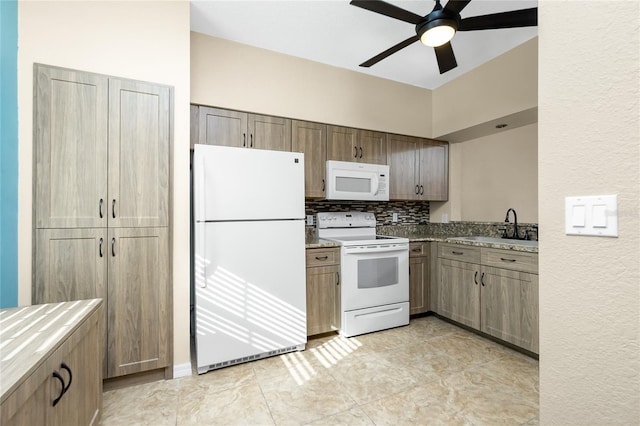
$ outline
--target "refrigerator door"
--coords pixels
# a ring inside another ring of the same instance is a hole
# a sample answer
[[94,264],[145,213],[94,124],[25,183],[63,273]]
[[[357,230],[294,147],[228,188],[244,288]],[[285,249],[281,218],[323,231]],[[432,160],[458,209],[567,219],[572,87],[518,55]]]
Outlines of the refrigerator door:
[[306,298],[304,228],[304,220],[287,220],[283,221],[268,221],[196,223],[195,260],[195,297],[196,347],[198,372],[203,373],[210,369],[222,367],[229,361],[248,361],[261,354],[278,351],[269,355],[296,349],[303,349],[306,342]]
[[304,218],[304,155],[299,153],[195,144],[194,149],[194,212],[196,221],[256,220],[273,219]]

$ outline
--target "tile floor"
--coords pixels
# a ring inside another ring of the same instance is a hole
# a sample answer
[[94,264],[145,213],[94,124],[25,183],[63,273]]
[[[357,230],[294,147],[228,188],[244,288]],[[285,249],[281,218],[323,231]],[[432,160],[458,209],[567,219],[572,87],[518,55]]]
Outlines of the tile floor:
[[306,351],[287,354],[189,377],[140,385],[104,393],[102,425],[299,425],[538,425],[538,361],[431,316],[412,320],[409,326],[346,339],[336,335],[308,341]]

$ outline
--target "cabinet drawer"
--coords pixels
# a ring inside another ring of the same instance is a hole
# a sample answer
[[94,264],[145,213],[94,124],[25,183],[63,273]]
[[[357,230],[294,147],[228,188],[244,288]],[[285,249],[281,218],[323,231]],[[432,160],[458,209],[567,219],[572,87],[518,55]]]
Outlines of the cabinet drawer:
[[488,266],[492,266],[497,268],[510,269],[514,271],[520,271],[534,274],[538,274],[538,255],[534,253],[518,252],[508,250],[492,249],[486,248],[488,249],[482,249],[482,264]]
[[506,250],[483,248],[482,251],[482,264],[488,266],[525,272],[536,274],[538,274],[538,255],[534,253],[517,252]]
[[414,243],[410,243],[409,253],[409,257],[419,257],[428,256],[429,254],[429,243],[427,242],[416,242]]
[[332,248],[328,249],[306,249],[306,268],[333,265],[339,264],[340,260],[339,252],[339,248]]
[[481,257],[480,247],[474,247],[457,244],[452,244],[440,243],[438,246],[438,257],[459,261],[474,263],[480,263]]

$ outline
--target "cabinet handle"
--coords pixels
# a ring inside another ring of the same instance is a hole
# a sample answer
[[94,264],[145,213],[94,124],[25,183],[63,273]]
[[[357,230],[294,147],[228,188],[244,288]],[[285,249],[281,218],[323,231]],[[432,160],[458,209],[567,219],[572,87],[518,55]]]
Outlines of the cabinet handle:
[[504,258],[501,257],[500,259],[501,261],[511,263],[516,262],[516,259],[512,259]]
[[325,179],[322,179],[322,192],[326,191],[325,190]]
[[64,380],[60,374],[56,371],[52,372],[52,377],[58,380],[61,384],[61,390],[59,394],[52,402],[52,406],[55,407],[58,403],[62,397],[65,392],[65,385]]
[[419,193],[419,185],[416,185],[415,194],[418,195]]
[[453,251],[452,250],[452,254],[457,255],[461,255],[465,254],[463,252]]
[[485,286],[484,279],[485,274],[484,271],[481,275],[481,285],[484,287]]
[[111,243],[112,252],[112,256],[115,257],[115,238],[112,238]]
[[474,276],[474,281],[476,285],[478,284],[477,277],[478,271],[475,271]]
[[250,134],[250,146],[252,149],[253,145],[253,134]]
[[327,260],[328,258],[328,256],[326,255],[324,256],[315,256],[315,259],[318,260]]
[[354,158],[357,158],[358,154],[358,147],[354,147]]
[[243,147],[246,147],[246,133],[243,133]]
[[421,252],[421,249],[419,248],[414,248],[410,250],[413,252]]
[[115,218],[116,218],[116,213],[115,209],[116,205],[116,199],[113,199],[112,202],[112,217]]
[[337,277],[336,285],[339,286],[340,284],[340,273],[338,272],[336,272],[336,279]]
[[105,201],[101,198],[99,201],[99,217],[102,218],[103,218],[103,201]]
[[103,242],[103,238],[101,237],[99,241],[99,257],[103,257],[103,252],[102,248]]
[[360,153],[359,158],[363,158],[363,151],[362,147],[359,147]]
[[72,382],[72,372],[70,368],[65,362],[61,363],[60,367],[68,372],[69,376],[69,380],[65,388],[64,389],[63,394],[67,392]]
[[423,185],[420,185],[420,195],[424,195],[424,190]]

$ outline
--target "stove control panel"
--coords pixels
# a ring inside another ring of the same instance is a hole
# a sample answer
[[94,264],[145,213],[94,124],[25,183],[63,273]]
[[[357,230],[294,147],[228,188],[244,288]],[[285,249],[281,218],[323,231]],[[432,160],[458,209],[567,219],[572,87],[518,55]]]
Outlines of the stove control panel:
[[316,224],[317,228],[354,228],[358,227],[375,228],[376,224],[375,214],[368,212],[322,212],[317,214],[317,219]]

